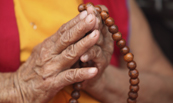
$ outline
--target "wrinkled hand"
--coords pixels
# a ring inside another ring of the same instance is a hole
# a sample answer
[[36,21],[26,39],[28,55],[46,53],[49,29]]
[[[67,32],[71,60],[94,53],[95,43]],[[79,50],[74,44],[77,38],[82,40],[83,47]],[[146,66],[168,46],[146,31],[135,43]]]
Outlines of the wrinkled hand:
[[[102,88],[102,83],[104,83],[104,72],[105,68],[109,65],[112,54],[114,49],[113,46],[113,42],[112,35],[108,30],[107,26],[102,22],[100,15],[94,8],[95,7],[92,6],[88,7],[87,12],[90,14],[94,14],[96,17],[96,24],[93,30],[98,30],[100,34],[99,39],[96,44],[89,49],[86,53],[81,56],[81,58],[80,58],[82,62],[89,62],[90,66],[94,66],[98,68],[98,73],[95,77],[90,79],[83,82],[83,89],[95,97],[98,98],[99,95],[102,94],[101,90],[103,87]],[[100,6],[102,7],[102,10],[106,10],[108,9],[104,6]]]
[[[98,40],[100,35],[98,30],[95,30],[91,33],[85,37],[84,36],[85,34],[93,29],[97,21],[96,16],[93,14],[88,15],[86,11],[84,11],[67,23],[62,26],[56,33],[34,48],[32,53],[28,60],[23,64],[17,72],[16,79],[17,77],[18,84],[20,88],[21,95],[23,99],[21,102],[24,103],[45,103],[49,101],[57,92],[65,86],[78,82],[89,79],[93,77],[97,74],[98,70],[95,68],[86,68],[78,69],[76,68],[70,69],[79,58],[91,47],[90,51],[92,51],[96,49],[100,50],[102,49],[98,46],[93,46]],[[94,58],[90,58],[90,54],[88,59],[92,59]],[[103,54],[98,54],[101,55]]]

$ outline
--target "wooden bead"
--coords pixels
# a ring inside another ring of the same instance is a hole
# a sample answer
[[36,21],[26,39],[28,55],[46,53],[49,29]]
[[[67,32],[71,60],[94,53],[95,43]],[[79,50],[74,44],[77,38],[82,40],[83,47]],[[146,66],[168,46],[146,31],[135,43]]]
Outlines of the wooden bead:
[[115,25],[113,25],[109,27],[109,32],[113,34],[118,32],[118,27]]
[[73,86],[74,89],[79,91],[80,89],[81,91],[82,85],[81,83],[80,83],[75,83]]
[[109,16],[108,12],[104,10],[100,13],[102,20],[106,20]]
[[127,103],[136,103],[136,100],[130,99],[130,97],[127,101]]
[[132,62],[127,63],[127,67],[131,70],[135,69],[136,67],[136,62],[134,61],[130,61]]
[[139,84],[139,78],[135,78],[137,79],[130,79],[130,81],[131,85],[135,86]]
[[124,55],[124,59],[126,62],[130,62],[133,61],[133,57],[134,58],[132,53],[126,53],[128,54]]
[[78,11],[81,12],[85,10],[85,4],[80,4],[78,7]]
[[69,103],[78,103],[78,101],[76,99],[72,98],[69,100]]
[[105,21],[105,24],[109,27],[113,25],[115,24],[113,23],[115,23],[113,18],[112,17],[108,17]]
[[139,70],[133,69],[135,70],[130,70],[129,72],[129,76],[133,79],[137,78],[139,74],[138,71]]
[[95,8],[99,13],[100,14],[102,10],[100,6],[95,6]]
[[130,92],[128,94],[129,98],[134,99],[136,99],[138,97],[138,93]]
[[89,3],[86,3],[85,8],[87,11],[87,7],[92,6],[90,5],[94,6],[95,5],[91,2],[87,2]]
[[130,50],[128,46],[123,47],[120,51],[121,53],[121,54],[125,55],[125,54],[129,53]]
[[119,40],[116,44],[120,49],[126,46],[126,41],[124,39],[120,39],[122,40]]
[[77,99],[80,97],[80,92],[75,90],[75,92],[74,90],[71,94],[72,98]]
[[138,92],[139,88],[139,86],[137,84],[136,86],[130,85],[130,91],[133,92]]
[[122,39],[122,34],[119,32],[115,33],[112,35],[112,38],[115,40],[113,41],[118,41]]

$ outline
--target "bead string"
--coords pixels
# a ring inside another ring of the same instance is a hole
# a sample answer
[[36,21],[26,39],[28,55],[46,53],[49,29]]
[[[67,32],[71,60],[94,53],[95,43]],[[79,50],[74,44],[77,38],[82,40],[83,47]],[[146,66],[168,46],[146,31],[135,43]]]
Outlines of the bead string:
[[[129,70],[130,81],[130,88],[129,86],[130,92],[129,90],[128,96],[127,103],[136,103],[136,100],[138,96],[139,84],[139,77],[138,79],[139,74],[138,70],[136,68],[136,62],[132,59],[134,59],[134,56],[131,52],[130,54],[130,50],[128,46],[126,46],[126,42],[123,38],[122,40],[122,34],[118,31],[118,27],[113,23],[115,23],[113,18],[111,17],[109,17],[109,13],[107,11],[103,10],[102,10],[100,6],[94,6],[93,3],[90,2],[86,4],[80,4],[78,7],[78,11],[81,12],[88,9],[87,8],[88,6],[93,5],[97,11],[99,14],[100,12],[101,17],[104,22],[108,27],[109,32],[112,33],[112,37],[115,42],[116,40],[116,44],[120,49],[121,55],[122,53],[124,57],[124,61],[128,62],[127,63],[127,66]],[[82,86],[81,83],[75,83],[73,86],[74,90],[71,94],[72,97],[69,101],[69,103],[78,103],[78,100],[77,100],[80,96],[80,90]],[[87,64],[81,63],[81,67],[85,66],[86,68]]]

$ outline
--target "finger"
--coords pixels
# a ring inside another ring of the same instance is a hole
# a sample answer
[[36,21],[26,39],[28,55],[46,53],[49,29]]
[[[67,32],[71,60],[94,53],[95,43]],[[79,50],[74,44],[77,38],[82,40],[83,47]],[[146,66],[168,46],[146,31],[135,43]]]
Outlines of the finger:
[[95,45],[91,48],[85,53],[80,57],[80,60],[83,62],[87,62],[91,60],[97,63],[97,62],[101,62],[102,63],[106,61],[105,59],[106,59],[101,48],[102,47],[100,47],[96,45]]
[[105,55],[101,48],[100,47],[95,45],[96,46],[94,46],[90,49],[84,54],[80,57],[80,60],[83,62],[87,62],[92,60],[95,64],[95,65],[99,70],[99,74],[105,69],[103,68],[107,68],[106,67],[109,62],[107,58],[106,57],[106,56],[110,56],[111,55],[106,55],[105,57]]
[[69,69],[58,74],[55,80],[55,86],[62,87],[78,82],[79,82],[93,78],[97,73],[98,72],[97,68],[83,68],[79,69]]
[[87,10],[88,14],[94,14],[96,17],[96,23],[94,27],[94,29],[101,29],[103,27],[102,20],[100,15],[96,10],[94,7],[95,6],[89,5],[91,6],[87,7]]
[[104,10],[108,12],[109,12],[108,8],[106,6],[102,5],[97,5],[101,7],[102,11]]
[[[103,35],[104,40],[106,40],[104,44],[107,44],[107,42],[113,42],[112,35],[108,30],[108,27],[105,25],[104,24],[101,30],[101,32]],[[108,10],[104,5],[100,5],[100,7],[104,10],[108,11]]]
[[101,45],[103,51],[105,51],[110,55],[111,54],[112,55],[114,48],[114,40],[112,39],[112,35],[108,30],[107,26],[104,25],[104,26],[101,31],[102,35],[104,39],[104,41],[103,45]]
[[74,43],[80,39],[88,32],[94,27],[95,23],[95,16],[93,14],[89,14],[85,19],[79,22],[73,27],[70,29],[65,31],[62,35],[57,41],[55,47],[55,51],[56,53],[60,53],[63,50],[69,46],[69,45]]
[[[96,17],[96,22],[94,27],[93,30],[95,29],[99,30],[102,29],[103,26],[101,16],[100,15],[96,10],[93,5],[88,5],[87,10],[88,14],[94,14]],[[100,34],[98,42],[95,44],[102,46],[104,42],[103,43],[104,39],[103,41],[103,36],[101,35]]]
[[87,15],[87,11],[84,11],[79,14],[74,18],[66,23],[62,26],[60,28],[60,32],[62,33],[67,30],[68,30],[78,23],[80,21],[84,19],[84,17],[85,19]]
[[53,42],[55,42],[58,38],[62,37],[61,36],[65,31],[70,29],[79,22],[85,18],[86,18],[87,14],[88,14],[86,10],[84,11],[79,14],[74,18],[66,23],[62,25],[56,33],[50,37]]
[[87,8],[88,15],[89,14],[93,14],[97,16],[98,14],[98,13],[94,7],[93,5],[89,5]]
[[59,55],[57,55],[56,60],[57,60],[59,65],[61,65],[58,67],[64,67],[64,69],[69,68],[77,61],[82,54],[83,54],[96,43],[99,37],[99,33],[98,30],[94,30],[91,34],[87,35],[87,36],[76,43],[71,45],[67,48]]

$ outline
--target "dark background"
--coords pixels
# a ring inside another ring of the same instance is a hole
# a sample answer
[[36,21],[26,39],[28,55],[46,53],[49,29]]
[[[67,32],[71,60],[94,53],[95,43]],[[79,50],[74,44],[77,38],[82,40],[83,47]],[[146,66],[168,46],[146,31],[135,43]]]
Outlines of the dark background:
[[159,45],[162,51],[171,63],[172,65],[173,63],[173,0],[136,0],[136,1],[144,13],[146,17],[147,18],[151,28],[153,35],[153,36]]

